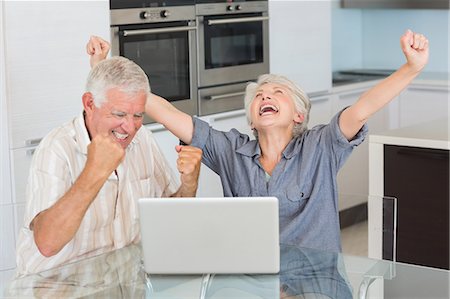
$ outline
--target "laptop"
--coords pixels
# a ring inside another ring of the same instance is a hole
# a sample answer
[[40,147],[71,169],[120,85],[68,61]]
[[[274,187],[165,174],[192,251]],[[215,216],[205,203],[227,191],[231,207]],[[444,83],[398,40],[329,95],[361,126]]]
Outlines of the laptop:
[[274,197],[224,197],[219,198],[142,198],[138,201],[140,217],[141,238],[145,271],[150,274],[195,274],[212,273],[221,274],[225,273],[266,274],[279,272],[280,262],[278,200]]

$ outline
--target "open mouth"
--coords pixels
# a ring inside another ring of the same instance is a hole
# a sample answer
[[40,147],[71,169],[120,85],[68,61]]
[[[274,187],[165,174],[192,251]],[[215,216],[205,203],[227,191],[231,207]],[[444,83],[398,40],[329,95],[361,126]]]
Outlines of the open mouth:
[[115,131],[112,131],[112,132],[117,139],[121,140],[125,140],[129,135],[130,134],[122,134]]
[[278,112],[279,110],[275,105],[269,104],[265,104],[260,107],[259,114],[261,116],[272,114],[274,114]]

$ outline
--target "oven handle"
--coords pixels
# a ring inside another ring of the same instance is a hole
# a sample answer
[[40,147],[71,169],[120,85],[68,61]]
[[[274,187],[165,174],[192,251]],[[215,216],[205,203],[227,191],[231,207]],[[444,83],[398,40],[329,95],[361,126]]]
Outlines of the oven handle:
[[239,23],[247,22],[264,21],[269,20],[269,17],[267,16],[263,16],[259,17],[246,17],[240,18],[226,19],[208,20],[207,24],[210,25],[224,24]]
[[207,100],[213,101],[215,100],[227,98],[238,96],[245,95],[245,92],[237,92],[233,93],[230,93],[217,95],[205,96],[204,99]]
[[123,36],[130,36],[146,34],[162,33],[177,32],[195,30],[198,28],[195,26],[182,26],[180,27],[159,28],[152,29],[148,29],[130,30],[123,30],[122,32]]

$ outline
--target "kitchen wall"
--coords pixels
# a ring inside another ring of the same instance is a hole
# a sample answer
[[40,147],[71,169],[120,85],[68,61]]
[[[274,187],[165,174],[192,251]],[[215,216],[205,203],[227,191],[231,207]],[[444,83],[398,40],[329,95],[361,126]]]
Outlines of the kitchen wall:
[[404,31],[409,28],[418,32],[424,33],[430,41],[430,59],[425,71],[436,72],[449,72],[450,68],[449,49],[449,33],[450,10],[414,9],[343,9],[339,7],[339,1],[335,0],[332,7],[332,70],[338,70],[356,68],[397,68],[405,61],[399,46],[399,38]]

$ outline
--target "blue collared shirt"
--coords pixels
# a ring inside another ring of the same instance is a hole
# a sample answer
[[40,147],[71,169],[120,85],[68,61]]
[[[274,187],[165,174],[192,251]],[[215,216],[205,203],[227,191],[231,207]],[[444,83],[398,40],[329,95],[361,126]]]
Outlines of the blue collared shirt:
[[300,136],[292,139],[283,152],[281,159],[275,167],[269,180],[266,180],[266,173],[259,161],[261,151],[258,142],[234,129],[228,132],[224,132],[213,129],[205,122],[197,118],[193,118],[194,126],[194,135],[191,145],[201,148],[203,152],[202,162],[220,176],[225,197],[274,196],[279,199],[280,243],[290,244],[325,250],[341,251],[337,183],[336,179],[337,173],[354,148],[363,141],[367,133],[366,124],[350,142],[343,135],[338,125],[340,112],[326,125],[319,125],[307,131]]

